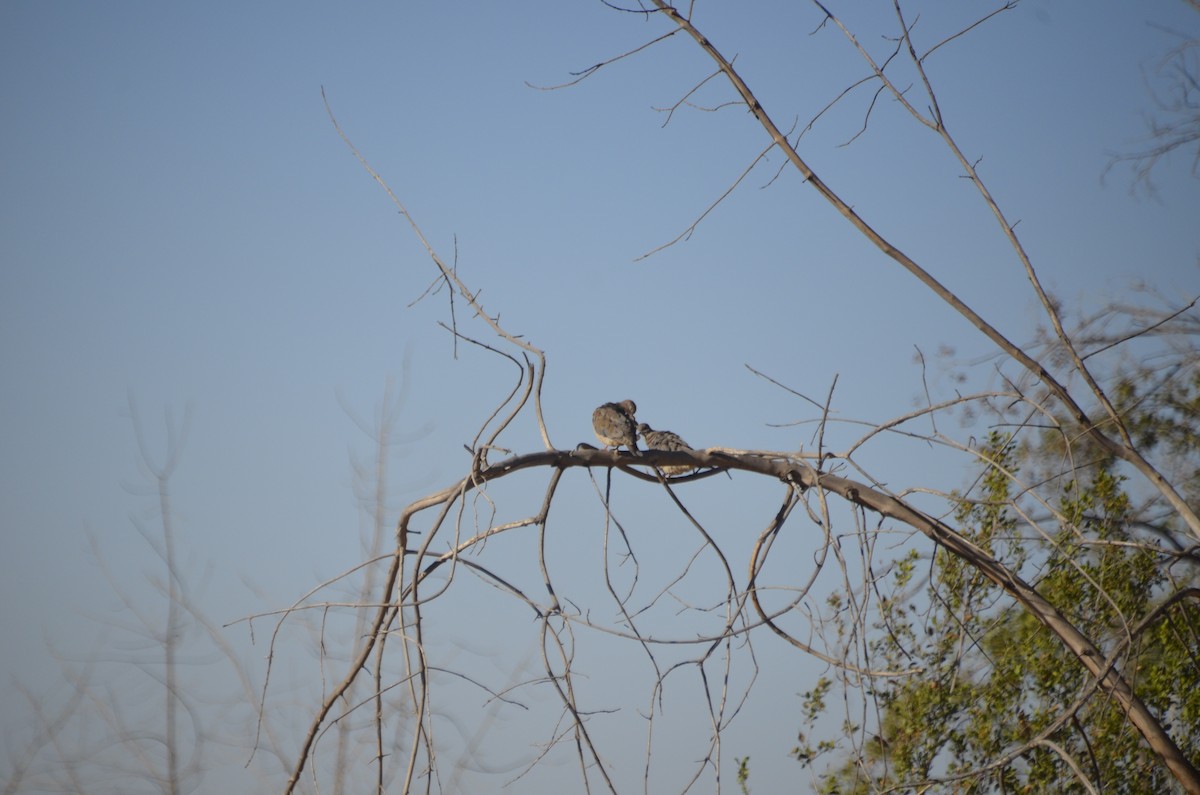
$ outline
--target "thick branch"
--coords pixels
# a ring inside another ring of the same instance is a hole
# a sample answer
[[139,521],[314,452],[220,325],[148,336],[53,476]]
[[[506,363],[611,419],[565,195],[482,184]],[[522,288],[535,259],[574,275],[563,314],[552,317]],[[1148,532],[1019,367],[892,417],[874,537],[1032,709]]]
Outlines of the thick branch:
[[[1104,653],[1041,594],[1015,572],[944,523],[908,505],[904,501],[859,482],[815,470],[806,464],[748,454],[734,454],[712,450],[682,451],[645,451],[636,458],[628,453],[584,448],[571,451],[547,451],[506,459],[479,473],[472,486],[524,469],[543,466],[566,467],[616,466],[625,470],[630,464],[673,465],[691,464],[696,466],[737,469],[775,477],[804,489],[818,487],[852,503],[912,527],[968,563],[1018,601],[1034,617],[1061,640],[1087,670],[1098,679],[1100,688],[1120,704],[1131,722],[1188,793],[1200,793],[1200,773],[1183,754],[1155,716],[1137,696],[1120,672],[1106,662]],[[457,493],[465,483],[442,494]],[[428,498],[419,504],[429,505]]]

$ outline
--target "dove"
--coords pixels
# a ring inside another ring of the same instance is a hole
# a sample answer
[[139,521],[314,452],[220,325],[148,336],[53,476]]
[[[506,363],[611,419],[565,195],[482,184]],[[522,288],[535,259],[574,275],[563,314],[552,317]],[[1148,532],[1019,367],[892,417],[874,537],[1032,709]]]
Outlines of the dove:
[[[645,440],[647,449],[654,450],[674,451],[693,450],[678,434],[668,431],[653,430],[647,423],[642,423],[637,426],[637,433]],[[660,467],[664,474],[674,475],[688,473],[696,468],[690,465],[671,465]]]
[[633,400],[625,400],[618,403],[606,403],[593,410],[593,427],[597,439],[606,446],[614,449],[624,446],[636,456],[639,452],[637,446],[637,425],[634,416],[637,407]]

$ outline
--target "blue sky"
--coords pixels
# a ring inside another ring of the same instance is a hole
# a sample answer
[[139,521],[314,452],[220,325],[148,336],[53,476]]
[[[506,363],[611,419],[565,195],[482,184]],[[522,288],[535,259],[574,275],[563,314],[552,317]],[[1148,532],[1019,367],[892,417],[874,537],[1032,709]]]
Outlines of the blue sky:
[[[682,36],[611,66],[568,90],[536,91],[666,31],[667,23],[589,3],[115,4],[9,2],[0,7],[0,219],[0,492],[3,673],[38,690],[54,686],[48,646],[84,656],[99,625],[122,614],[87,542],[91,534],[119,582],[148,595],[155,564],[131,519],[154,519],[128,416],[133,395],[152,445],[163,445],[162,413],[190,414],[190,432],[172,487],[179,531],[192,571],[206,574],[205,607],[219,623],[287,603],[362,558],[350,459],[372,449],[345,409],[371,416],[392,379],[412,387],[398,424],[414,438],[393,452],[392,508],[460,478],[469,459],[462,448],[513,381],[509,369],[468,348],[453,360],[444,293],[415,304],[435,272],[411,232],[337,137],[320,99],[322,86],[344,130],[407,205],[431,241],[510,328],[547,351],[546,418],[558,447],[592,440],[587,417],[598,402],[634,397],[648,423],[677,430],[696,446],[787,449],[810,444],[811,426],[773,427],[817,416],[812,408],[750,374],[746,363],[817,399],[837,375],[839,416],[877,422],[910,409],[922,386],[912,353],[951,344],[963,360],[989,351],[977,333],[861,239],[791,171],[770,182],[782,159],[774,153],[686,241],[642,261],[635,258],[675,237],[718,197],[767,142],[743,110],[661,112],[711,72],[711,65]],[[1005,13],[928,62],[949,126],[1018,227],[1049,288],[1071,307],[1094,306],[1145,278],[1173,298],[1197,292],[1200,192],[1178,155],[1156,172],[1157,198],[1133,191],[1124,170],[1100,179],[1110,155],[1141,136],[1152,104],[1145,77],[1175,40],[1163,27],[1196,36],[1198,17],[1182,3],[1032,2]],[[841,148],[861,125],[868,95],[853,93],[801,139],[800,154],[871,223],[1016,339],[1031,339],[1037,319],[1031,291],[983,207],[936,139],[883,100],[863,137]],[[806,122],[863,72],[855,54],[805,3],[701,4],[696,23],[731,57],[780,126]],[[740,556],[779,495],[742,477],[695,495]],[[799,774],[785,758],[796,723],[786,711],[727,753],[761,758],[760,783]],[[932,462],[927,472],[884,446],[866,458],[893,487],[961,485],[961,471]],[[490,654],[508,641],[466,621],[446,639]],[[926,42],[964,22],[936,4],[920,4]],[[582,472],[559,507],[596,513]],[[504,438],[518,453],[539,448],[529,419]],[[658,496],[638,484],[618,483],[618,496],[639,507]],[[492,544],[497,567],[521,566],[520,548]],[[867,31],[887,14],[887,3],[848,20]],[[796,660],[765,638],[759,656],[793,666]],[[789,699],[818,667],[777,681]],[[696,98],[713,106],[730,97],[716,80]],[[20,723],[6,718],[5,743],[20,737]],[[537,506],[527,500],[505,508],[517,516]],[[22,714],[7,694],[0,715]],[[537,483],[513,493],[537,501]]]

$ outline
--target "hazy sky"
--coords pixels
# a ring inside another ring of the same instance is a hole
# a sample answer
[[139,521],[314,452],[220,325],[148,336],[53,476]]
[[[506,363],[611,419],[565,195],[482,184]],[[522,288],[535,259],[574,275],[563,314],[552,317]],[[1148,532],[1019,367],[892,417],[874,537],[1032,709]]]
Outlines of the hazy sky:
[[[747,364],[814,398],[823,398],[836,375],[838,416],[877,422],[910,409],[923,388],[913,353],[951,345],[962,362],[990,351],[976,332],[863,240],[791,170],[775,152],[685,241],[639,262],[634,259],[677,236],[717,198],[769,142],[744,108],[665,112],[713,69],[682,35],[611,66],[570,89],[538,91],[669,30],[667,19],[615,12],[599,2],[281,4],[9,2],[0,5],[0,538],[0,670],[38,693],[54,690],[58,656],[85,658],[127,617],[88,540],[91,536],[115,579],[153,609],[157,564],[136,526],[157,527],[129,416],[135,400],[151,450],[162,453],[164,411],[191,424],[171,489],[181,546],[206,611],[218,624],[286,604],[363,557],[351,458],[371,459],[372,445],[351,416],[377,413],[390,381],[411,387],[398,426],[412,437],[392,452],[392,520],[400,505],[462,477],[470,458],[463,448],[515,381],[511,367],[468,347],[454,360],[444,292],[410,307],[436,275],[419,242],[337,136],[320,99],[322,86],[344,130],[401,198],[437,248],[508,327],[547,351],[546,419],[557,447],[591,441],[590,410],[601,401],[635,398],[647,423],[680,431],[695,446],[790,449],[811,445],[812,425],[777,426],[819,416],[811,406],[749,373]],[[1182,34],[1200,35],[1200,16],[1182,4],[1029,0],[940,51],[927,62],[949,127],[1017,226],[1047,285],[1069,307],[1094,306],[1144,278],[1176,298],[1200,289],[1200,190],[1179,155],[1155,172],[1157,197],[1131,191],[1129,171],[1104,167],[1145,133],[1156,64]],[[871,223],[1018,341],[1032,338],[1038,317],[1029,287],[985,207],[936,138],[883,98],[858,139],[871,91],[860,88],[819,119],[798,145],[808,162]],[[805,2],[701,3],[695,21],[736,64],[781,127],[803,126],[864,72],[850,45]],[[802,775],[785,756],[796,735],[799,693],[819,671],[764,637],[755,652],[790,673],[759,688],[769,703],[725,758],[753,753],[761,792]],[[738,569],[780,495],[743,477],[705,480],[690,492],[729,542]],[[443,638],[485,658],[499,648],[520,658],[532,632],[529,613],[512,610],[515,630],[491,615],[487,593]],[[598,547],[595,499],[581,470],[560,496],[558,532],[581,534],[581,566]],[[962,481],[953,469],[923,471],[884,448],[865,459],[894,488]],[[947,19],[944,4],[920,4],[919,36],[926,47],[989,5]],[[24,701],[11,691],[0,697],[6,747],[19,748],[28,728]],[[881,58],[888,2],[848,17]],[[663,499],[650,486],[617,480],[614,499],[629,504],[631,530],[656,530],[631,518],[638,502]],[[533,421],[525,418],[501,440],[517,453],[540,448]],[[521,549],[496,542],[479,557],[501,571],[522,566]],[[537,510],[538,479],[502,512],[518,516]],[[580,662],[603,695],[607,648]],[[225,635],[256,662],[266,654],[237,626]],[[707,108],[732,98],[715,80],[693,98]],[[547,764],[547,781],[576,786],[577,767]],[[574,524],[574,505],[586,506],[587,526]],[[932,369],[934,389],[953,388]]]

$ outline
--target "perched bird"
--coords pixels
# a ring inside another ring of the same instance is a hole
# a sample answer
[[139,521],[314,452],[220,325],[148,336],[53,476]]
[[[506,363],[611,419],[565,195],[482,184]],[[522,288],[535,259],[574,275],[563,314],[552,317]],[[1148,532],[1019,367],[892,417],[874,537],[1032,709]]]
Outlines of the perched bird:
[[[678,451],[688,451],[693,450],[679,435],[670,431],[661,431],[652,429],[648,424],[642,423],[637,426],[638,434],[645,440],[647,448],[651,450]],[[690,465],[669,465],[660,467],[664,473],[670,475],[684,474],[696,468]]]
[[618,403],[605,403],[593,411],[593,426],[595,434],[599,441],[606,446],[614,449],[624,446],[633,454],[639,454],[637,446],[637,425],[634,417],[637,407],[633,400],[625,400]]

